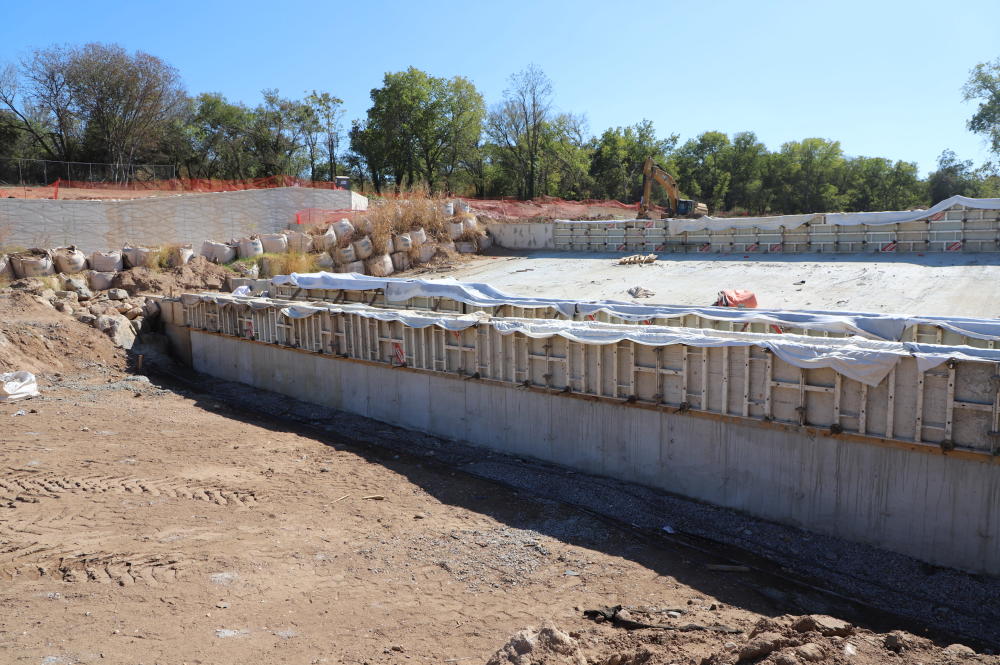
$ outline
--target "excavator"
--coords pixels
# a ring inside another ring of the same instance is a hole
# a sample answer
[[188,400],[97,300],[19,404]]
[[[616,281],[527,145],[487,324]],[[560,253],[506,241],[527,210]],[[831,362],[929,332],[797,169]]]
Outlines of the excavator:
[[637,216],[638,219],[651,219],[652,210],[651,197],[653,180],[657,181],[666,191],[669,201],[668,209],[666,210],[665,217],[700,217],[708,214],[708,208],[702,203],[697,203],[691,200],[679,198],[679,188],[674,178],[662,167],[654,162],[654,158],[650,157],[645,160],[643,167],[643,176],[642,195]]

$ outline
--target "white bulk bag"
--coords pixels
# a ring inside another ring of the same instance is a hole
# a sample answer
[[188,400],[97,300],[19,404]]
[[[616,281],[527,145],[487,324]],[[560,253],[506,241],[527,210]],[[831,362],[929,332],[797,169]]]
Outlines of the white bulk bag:
[[316,264],[322,271],[331,271],[335,266],[335,262],[331,256],[328,253],[324,252],[317,257]]
[[414,245],[410,234],[406,233],[395,236],[393,242],[393,247],[396,252],[405,252],[410,250]]
[[365,269],[364,262],[360,261],[353,262],[347,263],[339,267],[338,272],[345,273],[354,273],[365,274]]
[[337,246],[337,235],[331,226],[322,234],[313,236],[313,249],[319,251],[327,251]]
[[264,249],[261,238],[254,236],[240,239],[238,243],[238,248],[239,258],[250,258],[264,254]]
[[353,263],[358,260],[354,248],[353,243],[337,250],[335,256],[338,263],[343,264]]
[[128,267],[156,267],[159,250],[155,248],[137,247],[125,247],[122,251],[123,256]]
[[369,237],[365,236],[360,239],[355,241],[352,243],[356,259],[361,260],[368,259],[373,254],[373,247]]
[[373,276],[380,277],[389,276],[394,272],[393,263],[389,255],[384,254],[372,258],[364,262],[367,273]]
[[464,217],[463,224],[465,230],[477,233],[479,229],[478,226],[478,219],[474,216]]
[[454,204],[457,213],[468,213],[470,210],[470,205],[466,201],[462,200],[457,200]]
[[419,247],[419,263],[426,263],[433,259],[437,252],[437,244],[432,242],[423,244]]
[[21,278],[51,275],[55,272],[52,260],[49,252],[44,250],[31,250],[27,253],[21,253],[10,255],[10,260],[16,277]]
[[116,249],[108,252],[95,252],[91,254],[90,261],[90,269],[102,272],[116,272],[124,269],[124,265],[122,253]]
[[409,235],[414,246],[418,246],[423,244],[427,242],[427,236],[425,230],[422,228],[417,228],[419,229],[409,231]]
[[14,271],[9,257],[5,254],[0,254],[0,279],[10,279],[14,278]]
[[374,229],[373,223],[371,221],[368,217],[364,217],[359,220],[356,231],[357,230],[364,234],[371,234]]
[[492,240],[491,236],[487,234],[482,235],[478,236],[477,241],[478,246],[480,250],[484,250],[489,249],[492,245]]
[[288,250],[292,252],[299,252],[303,253],[308,252],[312,249],[312,236],[296,231],[285,231],[288,243]]
[[344,218],[339,221],[332,224],[330,228],[334,231],[338,239],[342,241],[349,238],[353,235],[355,228],[348,219]]
[[455,212],[454,203],[452,202],[447,202],[443,204],[443,210],[445,215],[449,217],[454,216]]
[[177,267],[185,265],[194,257],[194,253],[193,248],[189,245],[183,245],[181,246],[174,246],[170,248],[168,259],[169,267]]
[[411,262],[408,253],[404,252],[396,252],[391,255],[392,264],[395,271],[403,271],[409,269],[411,266]]
[[40,394],[37,388],[37,382],[35,377],[32,373],[25,371],[15,371],[17,372],[4,373],[0,374],[0,402],[8,402],[29,397],[37,396]]
[[201,255],[210,261],[216,263],[228,263],[232,261],[236,258],[236,248],[226,244],[210,241],[206,241],[202,243],[201,251]]
[[287,251],[288,247],[288,238],[283,234],[264,234],[259,237],[262,244],[263,251],[267,253],[281,253]]
[[96,291],[103,291],[111,288],[114,279],[118,271],[90,271],[88,275],[88,283],[91,290]]
[[81,272],[87,268],[87,259],[83,252],[78,250],[73,246],[56,249],[53,253],[53,258],[57,271],[62,273],[71,274]]

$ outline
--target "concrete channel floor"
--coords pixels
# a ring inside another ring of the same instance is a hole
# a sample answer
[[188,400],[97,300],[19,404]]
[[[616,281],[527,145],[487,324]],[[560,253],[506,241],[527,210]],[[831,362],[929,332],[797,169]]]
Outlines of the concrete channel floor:
[[[1000,300],[995,294],[1000,278],[1000,254],[915,254],[883,255],[862,254],[826,255],[721,255],[661,254],[653,265],[616,265],[621,253],[607,253],[498,250],[448,269],[414,275],[423,278],[453,277],[461,281],[484,282],[512,294],[585,299],[609,299],[647,304],[711,305],[718,291],[728,288],[748,288],[756,293],[759,307],[989,317],[1000,316]],[[655,296],[634,300],[625,291],[635,285],[653,291]]]

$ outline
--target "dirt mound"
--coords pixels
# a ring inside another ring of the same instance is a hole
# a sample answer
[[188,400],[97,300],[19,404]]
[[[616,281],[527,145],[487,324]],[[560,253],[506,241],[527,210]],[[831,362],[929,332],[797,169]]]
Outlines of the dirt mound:
[[101,332],[58,311],[41,295],[25,291],[15,291],[0,295],[0,309],[4,314],[0,319],[0,372],[27,370],[37,375],[53,372],[75,371],[100,365],[121,368],[125,366],[126,354]]
[[113,280],[112,287],[125,289],[130,295],[143,294],[178,294],[184,291],[196,291],[219,290],[225,286],[226,279],[233,274],[222,266],[210,262],[203,257],[195,257],[187,265],[163,270],[140,267],[121,272]]
[[787,616],[760,619],[749,632],[737,635],[700,630],[668,630],[646,629],[630,631],[604,624],[581,631],[565,632],[550,624],[540,629],[530,628],[516,633],[487,661],[487,665],[660,665],[684,662],[706,665],[829,665],[847,663],[854,665],[873,665],[885,663],[1000,663],[998,656],[978,654],[965,645],[953,644],[943,648],[926,639],[901,631],[882,634],[858,628],[836,618],[821,615]]

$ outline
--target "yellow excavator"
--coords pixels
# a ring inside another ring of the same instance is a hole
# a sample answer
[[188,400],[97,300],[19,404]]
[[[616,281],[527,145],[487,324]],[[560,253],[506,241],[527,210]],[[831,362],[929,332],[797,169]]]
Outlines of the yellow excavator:
[[643,168],[642,198],[639,205],[637,219],[652,219],[651,193],[654,180],[662,186],[667,194],[669,203],[664,217],[700,217],[708,214],[708,209],[705,204],[679,198],[679,188],[674,178],[662,167],[654,162],[653,158],[649,157],[645,161]]

